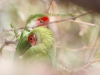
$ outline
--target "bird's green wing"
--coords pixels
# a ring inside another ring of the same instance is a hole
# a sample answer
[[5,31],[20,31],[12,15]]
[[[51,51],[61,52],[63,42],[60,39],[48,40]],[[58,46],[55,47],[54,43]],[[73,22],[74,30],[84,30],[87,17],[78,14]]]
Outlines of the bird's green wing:
[[27,38],[29,34],[30,33],[26,30],[23,30],[19,40],[18,41],[18,42],[15,53],[14,58],[17,59],[22,55],[24,54],[26,50],[28,50],[31,46],[28,41]]

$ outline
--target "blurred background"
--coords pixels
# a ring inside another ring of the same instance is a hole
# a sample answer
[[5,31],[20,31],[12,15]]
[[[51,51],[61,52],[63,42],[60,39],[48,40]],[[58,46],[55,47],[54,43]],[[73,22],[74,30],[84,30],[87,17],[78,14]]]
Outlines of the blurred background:
[[[77,18],[75,21],[67,20],[62,22],[50,24],[50,29],[51,29],[53,33],[55,38],[55,42],[56,52],[57,62],[63,66],[64,70],[66,69],[69,73],[69,69],[71,71],[77,70],[83,66],[87,63],[89,63],[89,62],[97,59],[100,58],[100,30],[99,25],[100,27],[100,23],[99,19],[100,15],[95,15],[95,13],[91,13],[93,14],[88,14]],[[68,5],[67,3],[61,3],[62,0],[57,0],[53,1],[51,5],[50,4],[52,0],[0,0],[0,47],[2,47],[5,41],[5,39],[10,40],[14,40],[16,39],[14,35],[13,31],[3,31],[5,30],[9,30],[11,29],[10,24],[12,23],[15,27],[16,28],[24,27],[26,23],[27,18],[32,14],[48,14],[49,17],[51,21],[59,20],[63,19],[80,15],[85,13],[88,12],[87,10],[83,9],[84,8],[72,4]],[[12,44],[8,44],[10,45],[6,45],[2,48],[0,48],[1,49],[3,53],[2,52],[3,59],[5,64],[10,62],[13,60],[13,56],[16,49],[16,45]],[[99,70],[100,64],[99,60],[98,62],[92,64],[87,68],[81,71],[85,74],[83,75],[89,75],[87,74],[93,73]],[[83,74],[77,73],[81,75]],[[56,15],[59,14],[58,16]],[[48,7],[50,6],[50,8]],[[49,11],[48,9],[49,8]]]

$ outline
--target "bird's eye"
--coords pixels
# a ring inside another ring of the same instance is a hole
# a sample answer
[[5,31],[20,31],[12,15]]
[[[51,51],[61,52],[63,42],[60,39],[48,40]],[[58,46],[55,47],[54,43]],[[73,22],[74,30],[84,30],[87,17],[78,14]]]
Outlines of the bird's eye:
[[30,37],[30,41],[32,41],[32,37]]
[[40,20],[40,23],[43,23],[43,20]]

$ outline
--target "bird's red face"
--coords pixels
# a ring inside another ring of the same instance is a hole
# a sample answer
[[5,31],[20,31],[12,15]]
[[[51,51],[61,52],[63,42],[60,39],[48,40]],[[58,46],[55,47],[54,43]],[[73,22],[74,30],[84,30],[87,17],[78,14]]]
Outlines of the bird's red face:
[[42,26],[48,27],[48,24],[47,23],[49,22],[49,18],[46,16],[38,19],[37,20],[37,27]]
[[32,46],[36,45],[37,41],[37,38],[35,34],[31,34],[33,35],[28,36],[28,41],[31,45]]

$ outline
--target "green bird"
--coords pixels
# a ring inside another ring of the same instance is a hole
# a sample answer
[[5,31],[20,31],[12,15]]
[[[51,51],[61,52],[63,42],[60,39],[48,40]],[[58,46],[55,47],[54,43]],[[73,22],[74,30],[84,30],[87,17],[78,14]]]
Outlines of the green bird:
[[39,27],[39,26],[43,26],[48,27],[48,24],[47,23],[49,22],[49,18],[45,15],[41,14],[34,14],[36,15],[31,15],[28,19],[26,23],[26,30],[32,30],[32,28]]
[[25,52],[25,51],[31,47],[31,46],[28,41],[27,38],[31,30],[36,27],[43,26],[47,27],[47,23],[46,25],[45,23],[49,22],[49,18],[46,16],[42,14],[37,14],[35,15],[31,15],[28,19],[26,23],[26,26],[24,30],[23,30],[21,35],[19,39],[18,38],[18,43],[16,49],[14,57],[14,60],[16,60],[20,58],[21,58],[21,57]]
[[[54,46],[54,39],[51,31],[49,31],[51,30],[47,28],[48,26],[48,24],[45,24],[49,22],[49,18],[46,16],[41,14],[37,14],[35,15],[31,15],[28,19],[26,24],[26,28],[23,30],[19,40],[18,41],[17,48],[16,46],[16,51],[14,56],[14,60],[18,60],[23,59],[33,60],[33,56],[35,58],[37,56],[44,56],[50,59],[54,61],[53,56],[54,58],[53,44]],[[34,43],[32,43],[30,43],[29,38],[28,40],[29,36],[33,33],[36,38]],[[38,55],[37,53],[40,51],[40,52]],[[35,45],[33,46],[32,44],[33,44]],[[33,30],[32,28],[33,26]],[[39,43],[40,41],[40,45]],[[44,41],[44,45],[43,43]]]
[[54,38],[52,32],[50,31],[51,30],[43,26],[40,27],[35,28],[29,33],[28,38],[28,42],[30,43],[31,47],[24,53],[23,58],[24,60],[28,60],[32,61],[37,60],[49,61],[50,62],[54,65],[55,61],[55,59],[54,55],[55,57],[54,52]]

